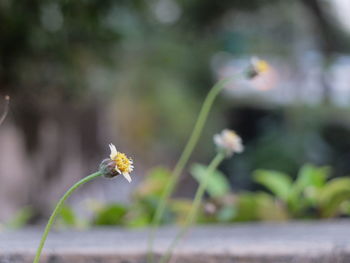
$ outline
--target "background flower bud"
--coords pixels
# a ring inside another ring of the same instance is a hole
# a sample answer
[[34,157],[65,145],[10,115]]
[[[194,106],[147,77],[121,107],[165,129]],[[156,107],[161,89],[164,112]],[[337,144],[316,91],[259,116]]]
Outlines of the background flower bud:
[[268,71],[270,66],[269,65],[265,60],[263,60],[256,58],[252,58],[250,67],[248,69],[246,73],[246,77],[249,79],[255,78],[257,76]]
[[234,131],[227,129],[225,129],[219,134],[214,135],[214,142],[216,145],[219,151],[224,151],[227,156],[228,157],[233,155],[233,153],[241,153],[244,149],[242,142],[242,140]]

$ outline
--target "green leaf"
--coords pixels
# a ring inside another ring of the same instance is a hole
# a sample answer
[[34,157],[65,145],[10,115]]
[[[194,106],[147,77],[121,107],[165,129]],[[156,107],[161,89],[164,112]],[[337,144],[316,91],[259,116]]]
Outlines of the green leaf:
[[[172,199],[169,204],[172,212],[175,214],[176,220],[176,222],[181,224],[185,222],[191,210],[192,206],[192,200],[184,199]],[[200,212],[198,216],[199,218],[201,217],[201,213]]]
[[70,208],[72,207],[67,206],[63,206],[60,212],[60,219],[62,222],[64,224],[68,226],[76,226],[77,222],[76,217],[74,211]]
[[333,179],[326,184],[320,193],[319,201],[323,217],[331,217],[336,216],[340,209],[341,204],[345,201],[350,199],[350,178],[346,178],[342,177],[343,178],[337,178]]
[[278,202],[274,197],[269,194],[261,192],[259,192],[255,194],[255,196],[257,204],[257,214],[258,220],[269,221],[283,221],[288,220],[289,215],[285,205],[281,202]]
[[289,194],[292,186],[292,182],[291,178],[287,175],[283,173],[275,171],[265,170],[258,170],[254,173],[254,177],[255,181],[261,184],[269,190],[280,199],[286,202],[288,202]]
[[152,216],[152,212],[143,204],[139,202],[135,202],[137,203],[132,203],[127,213],[127,220],[124,220],[124,222],[123,226],[125,226],[131,228],[137,228],[149,226],[151,222]]
[[319,188],[325,185],[327,179],[329,178],[330,174],[330,168],[328,167],[316,167],[312,165],[308,164],[306,164],[301,168],[297,177],[296,184],[296,185],[299,189],[303,189],[306,187],[310,186]]
[[294,214],[295,213],[299,213],[303,210],[310,206],[315,207],[317,204],[318,197],[320,190],[325,184],[330,175],[330,167],[318,167],[308,164],[306,164],[300,169],[296,180],[292,188],[289,199],[289,204]]
[[99,225],[120,225],[123,223],[123,219],[127,211],[127,208],[121,205],[117,204],[112,204],[105,207],[100,211],[98,213],[95,218],[94,223],[94,224]]
[[235,217],[237,213],[237,209],[232,205],[227,205],[223,207],[218,211],[217,218],[217,220],[220,222],[228,222],[232,221]]
[[5,227],[13,229],[17,229],[21,228],[27,224],[29,220],[32,216],[33,215],[32,210],[30,207],[25,207],[16,212],[16,213],[9,222],[5,224]]
[[171,173],[167,168],[161,167],[156,167],[150,171],[146,177],[143,181],[138,187],[135,192],[135,197],[140,199],[145,198],[151,196],[161,197],[164,190],[168,182],[171,175]]
[[237,208],[237,214],[235,217],[235,221],[251,221],[255,220],[284,221],[288,219],[288,212],[285,206],[269,194],[262,192],[255,193],[247,192],[239,195],[238,199]]
[[[145,196],[137,200],[136,205],[148,214],[151,218],[155,216],[156,210],[161,200],[159,197],[152,195],[148,195],[150,196]],[[170,223],[174,221],[173,214],[169,206],[166,206],[162,217],[160,220],[160,224]]]
[[[230,191],[230,185],[224,174],[216,170],[209,178],[208,180],[207,191],[210,196],[214,198],[222,197],[223,196],[227,195]],[[200,184],[207,174],[207,167],[203,165],[197,164],[192,165],[192,166],[190,171],[194,178],[195,178]]]
[[237,213],[234,219],[236,221],[243,222],[256,220],[258,219],[257,206],[258,208],[257,199],[255,195],[256,194],[249,192],[245,192],[247,193],[241,193],[238,197],[237,203],[236,205]]
[[150,225],[150,220],[148,215],[146,214],[140,214],[140,215],[131,219],[126,222],[126,227],[131,228],[141,228],[146,227]]
[[321,192],[320,198],[320,202],[323,203],[329,202],[330,200],[340,193],[350,191],[350,178],[349,178],[339,177],[341,178],[336,178],[329,181],[323,188]]

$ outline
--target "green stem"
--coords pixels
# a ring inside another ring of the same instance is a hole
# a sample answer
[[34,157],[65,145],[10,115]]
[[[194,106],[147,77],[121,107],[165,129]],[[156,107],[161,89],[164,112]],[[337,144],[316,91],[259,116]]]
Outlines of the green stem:
[[214,85],[208,94],[204,101],[193,130],[191,135],[172,173],[172,175],[163,193],[159,204],[157,207],[153,220],[151,224],[151,230],[148,241],[148,263],[154,263],[153,252],[153,248],[156,231],[159,225],[164,213],[167,202],[170,196],[174,190],[178,182],[182,172],[188,161],[194,149],[197,144],[201,134],[211,108],[217,96],[224,87],[237,76],[233,76],[228,78],[223,79]]
[[208,184],[210,176],[211,176],[218,166],[223,160],[225,158],[225,154],[223,152],[219,152],[208,166],[207,171],[205,177],[201,180],[198,188],[196,192],[194,200],[190,211],[185,223],[182,228],[176,236],[166,252],[160,260],[160,263],[168,262],[171,256],[174,249],[177,245],[180,240],[185,236],[190,228],[197,219],[199,210],[202,200],[204,194]]
[[92,180],[97,177],[102,176],[101,172],[96,172],[82,179],[73,185],[61,198],[58,202],[53,212],[50,217],[46,226],[36,253],[33,263],[38,263],[40,259],[41,253],[43,248],[49,232],[56,217],[59,213],[64,203],[71,194],[80,186]]

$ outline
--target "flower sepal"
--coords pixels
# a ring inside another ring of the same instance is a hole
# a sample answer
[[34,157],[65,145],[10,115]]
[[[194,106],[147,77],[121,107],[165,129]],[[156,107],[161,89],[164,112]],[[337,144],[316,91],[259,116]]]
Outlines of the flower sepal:
[[99,167],[99,170],[102,175],[107,178],[112,178],[119,175],[121,174],[115,169],[115,161],[114,161],[110,159],[104,159],[101,163]]

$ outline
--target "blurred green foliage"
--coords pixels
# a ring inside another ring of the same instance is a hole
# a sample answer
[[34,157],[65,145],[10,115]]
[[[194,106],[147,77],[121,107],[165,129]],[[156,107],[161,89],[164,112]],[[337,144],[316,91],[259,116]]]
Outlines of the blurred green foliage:
[[300,170],[294,182],[291,177],[285,174],[272,171],[262,170],[255,171],[255,178],[257,182],[261,184],[270,191],[273,196],[282,203],[285,211],[289,218],[325,218],[334,217],[346,214],[346,211],[343,211],[342,205],[350,199],[350,177],[341,177],[328,180],[330,176],[330,167],[315,167],[311,165],[305,165]]
[[17,229],[22,227],[26,225],[32,216],[32,209],[29,207],[24,207],[15,213],[10,220],[6,223],[4,225],[5,228],[13,229]]
[[122,223],[123,223],[123,219],[125,215],[127,212],[127,208],[121,205],[117,204],[113,204],[103,208],[98,212],[93,221],[94,226],[95,225],[118,225]]
[[[259,221],[284,221],[294,219],[317,219],[350,216],[350,177],[341,177],[330,179],[331,171],[330,167],[317,167],[306,163],[298,172],[297,177],[293,180],[291,176],[281,172],[270,170],[256,170],[253,175],[255,182],[264,188],[257,191],[246,191],[233,193],[225,176],[217,170],[212,174],[207,190],[207,197],[203,204],[197,223],[225,223]],[[65,206],[61,213],[59,226],[70,227],[109,226],[113,225],[133,228],[149,226],[160,198],[170,174],[169,170],[163,167],[155,167],[133,194],[133,200],[131,204],[124,205],[115,203],[99,205],[93,209],[93,216],[88,220],[79,218],[70,207]],[[183,198],[172,198],[168,204],[167,210],[162,220],[162,224],[177,223],[182,224],[191,208],[192,200]],[[24,210],[19,212],[9,227],[20,227],[24,225],[30,214],[29,210]],[[194,164],[191,170],[193,177],[200,183],[206,170],[204,165]]]
[[[230,191],[229,181],[227,179],[221,172],[217,171],[215,171],[208,180],[207,193],[213,198],[219,198],[228,194]],[[194,164],[193,166],[192,164],[191,172],[193,176],[199,183],[202,182],[203,178],[204,178],[207,171],[207,167],[199,164]]]

